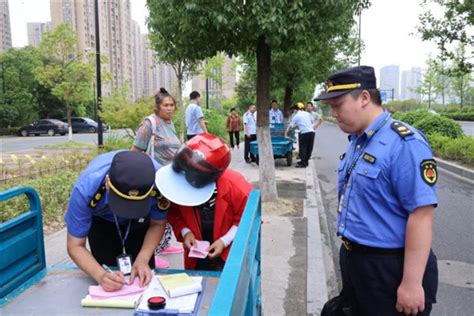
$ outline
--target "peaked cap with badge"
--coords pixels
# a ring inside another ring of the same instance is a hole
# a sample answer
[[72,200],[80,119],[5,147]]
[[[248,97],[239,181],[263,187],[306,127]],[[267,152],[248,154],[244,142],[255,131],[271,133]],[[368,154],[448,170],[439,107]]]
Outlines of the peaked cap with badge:
[[359,66],[342,70],[331,75],[328,78],[326,91],[322,93],[313,101],[326,100],[338,97],[358,89],[376,89],[376,78],[374,68],[370,66]]

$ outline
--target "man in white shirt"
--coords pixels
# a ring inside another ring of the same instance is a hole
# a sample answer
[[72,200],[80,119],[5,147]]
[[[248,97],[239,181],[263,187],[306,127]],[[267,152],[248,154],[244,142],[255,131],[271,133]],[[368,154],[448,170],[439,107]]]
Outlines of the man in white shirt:
[[279,124],[283,123],[283,115],[282,111],[279,110],[277,101],[276,100],[272,100],[271,104],[271,108],[269,111],[269,117],[270,125],[269,123],[270,128],[274,128],[274,124]]
[[296,168],[306,168],[312,153],[314,142],[314,126],[311,121],[311,117],[308,112],[304,111],[305,107],[303,103],[299,102],[294,106],[292,108],[296,113],[291,120],[287,129],[285,132],[285,136],[286,138],[290,130],[294,128],[298,128],[300,132],[298,138],[299,136],[299,150],[301,161],[296,164]]
[[313,124],[315,131],[323,122],[324,121],[322,117],[318,112],[314,110],[314,106],[312,102],[307,102],[306,109],[306,110],[311,116],[311,123]]
[[206,121],[204,120],[204,116],[201,108],[199,104],[200,102],[200,95],[198,91],[193,91],[190,95],[190,103],[187,108],[185,113],[187,133],[187,138],[188,140],[198,134],[204,133],[208,133],[206,126]]
[[250,153],[250,142],[257,140],[257,134],[256,136],[257,130],[256,122],[257,116],[256,109],[256,105],[250,103],[249,110],[244,114],[243,118],[245,135],[244,158],[247,163],[255,162],[256,160],[254,155]]

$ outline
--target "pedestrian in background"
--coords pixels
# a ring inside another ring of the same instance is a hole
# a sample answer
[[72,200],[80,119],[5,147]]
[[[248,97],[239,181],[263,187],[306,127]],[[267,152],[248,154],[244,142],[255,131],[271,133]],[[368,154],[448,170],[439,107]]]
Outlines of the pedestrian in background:
[[312,102],[307,102],[306,109],[306,111],[310,114],[311,118],[311,122],[313,125],[315,131],[323,122],[324,121],[322,117],[318,112],[314,111],[314,106]]
[[270,107],[269,113],[270,125],[269,123],[270,128],[274,128],[275,125],[273,124],[282,124],[283,122],[283,114],[281,110],[280,111],[278,107],[278,103],[276,100],[272,100],[271,105],[271,109]]
[[[235,108],[230,109],[230,114],[227,119],[226,125],[229,135],[230,144],[231,148],[239,148],[240,138],[240,131],[242,130],[242,126],[241,119],[237,112]],[[235,145],[234,142],[234,136],[235,138]]]
[[208,133],[206,125],[207,122],[204,119],[204,115],[200,106],[200,95],[198,91],[194,91],[190,93],[190,103],[187,108],[185,114],[185,120],[187,131],[187,138],[188,140],[197,135],[203,133]]
[[287,137],[290,130],[294,128],[298,128],[299,130],[298,141],[299,139],[299,149],[300,157],[301,161],[296,164],[296,168],[305,168],[308,166],[311,155],[313,149],[314,141],[314,130],[310,115],[308,112],[304,111],[305,107],[303,103],[299,102],[291,108],[296,112],[296,113],[291,120],[285,132],[284,136]]
[[244,114],[243,118],[245,134],[244,158],[247,163],[256,162],[256,158],[250,151],[250,142],[257,140],[257,130],[256,119],[257,121],[256,105],[250,104],[247,112]]
[[[145,152],[162,166],[169,164],[172,160],[175,154],[182,144],[178,138],[172,118],[177,108],[175,100],[164,88],[160,88],[159,92],[155,96],[155,102],[154,113],[144,119],[139,126],[137,130],[135,140],[132,147],[132,151]],[[172,237],[172,229],[169,223],[167,223],[164,235],[160,244],[155,251],[155,265],[159,268],[165,268],[169,267],[169,262],[159,256],[162,254],[180,253],[184,250],[180,247],[171,246],[170,241]]]
[[375,69],[366,65],[343,70],[330,76],[327,83],[328,89],[314,100],[326,100],[331,106],[332,116],[336,118],[340,128],[349,135],[350,142],[345,153],[340,156],[339,177],[339,201],[337,225],[337,235],[343,239],[340,251],[340,264],[343,286],[343,295],[348,301],[352,315],[429,315],[436,298],[438,275],[436,258],[431,248],[434,211],[438,203],[436,194],[437,170],[431,149],[424,135],[414,128],[394,119],[382,107],[380,93],[376,86]]

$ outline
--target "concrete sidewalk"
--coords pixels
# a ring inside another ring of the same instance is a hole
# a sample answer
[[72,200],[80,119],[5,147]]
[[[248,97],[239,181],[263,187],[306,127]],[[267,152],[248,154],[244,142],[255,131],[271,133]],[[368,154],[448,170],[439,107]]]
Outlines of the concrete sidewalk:
[[[286,166],[286,160],[275,160],[277,184],[280,200],[263,204],[262,247],[262,294],[264,315],[318,315],[322,306],[328,297],[328,291],[326,275],[332,275],[334,268],[324,262],[330,262],[330,248],[322,238],[320,222],[325,224],[326,220],[320,220],[322,203],[314,160],[310,160],[310,166],[304,169]],[[45,238],[46,255],[48,266],[72,263],[66,252],[66,232],[64,229]],[[244,175],[255,187],[259,186],[259,172],[256,163],[246,164],[243,158],[243,143],[240,149],[232,150],[232,160],[231,167]],[[170,262],[171,268],[182,269],[183,265],[182,254],[164,256]]]

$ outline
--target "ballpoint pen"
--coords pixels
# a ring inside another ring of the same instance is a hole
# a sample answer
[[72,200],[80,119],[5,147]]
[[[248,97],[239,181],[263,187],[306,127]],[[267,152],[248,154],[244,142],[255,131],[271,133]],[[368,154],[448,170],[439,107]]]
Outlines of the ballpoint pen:
[[[104,268],[102,269],[104,269],[108,272],[113,273],[115,273],[105,264],[100,265]],[[129,279],[128,281],[126,277],[124,278],[125,284],[129,285]]]

